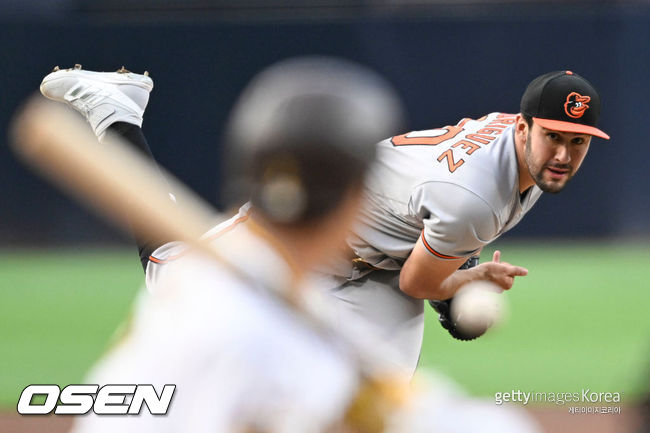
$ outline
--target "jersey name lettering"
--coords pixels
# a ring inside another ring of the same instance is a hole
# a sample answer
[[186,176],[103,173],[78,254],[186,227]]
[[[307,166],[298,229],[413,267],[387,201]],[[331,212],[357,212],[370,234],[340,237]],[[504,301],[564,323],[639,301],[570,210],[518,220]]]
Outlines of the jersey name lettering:
[[[516,115],[500,113],[492,121],[476,131],[462,136],[461,133],[465,131],[465,126],[472,119],[464,118],[455,126],[446,126],[442,128],[411,132],[397,136],[392,137],[390,141],[395,146],[425,145],[436,146],[452,140],[461,139],[445,150],[436,158],[439,163],[446,163],[451,174],[464,164],[466,156],[470,156],[484,145],[488,145],[500,135],[509,126],[515,123]],[[487,117],[483,117],[477,121],[484,121]]]

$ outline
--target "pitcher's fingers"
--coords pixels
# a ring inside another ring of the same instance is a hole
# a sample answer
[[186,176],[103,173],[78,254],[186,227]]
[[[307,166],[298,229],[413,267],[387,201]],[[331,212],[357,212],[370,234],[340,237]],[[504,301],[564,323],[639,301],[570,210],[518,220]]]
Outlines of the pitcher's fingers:
[[493,256],[493,262],[498,263],[500,262],[501,252],[499,250],[495,250]]
[[508,274],[512,276],[525,276],[528,274],[528,270],[526,268],[518,266],[510,265],[510,268]]

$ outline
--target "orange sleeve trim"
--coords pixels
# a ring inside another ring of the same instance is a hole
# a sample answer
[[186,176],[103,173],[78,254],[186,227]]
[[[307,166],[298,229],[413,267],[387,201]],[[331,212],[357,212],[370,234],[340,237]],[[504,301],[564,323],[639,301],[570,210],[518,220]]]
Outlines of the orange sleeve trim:
[[[236,227],[240,223],[245,221],[250,217],[250,213],[238,218],[230,225],[217,232],[210,236],[204,239],[206,241],[210,241],[214,240],[227,233]],[[149,261],[158,264],[163,264],[171,262],[178,259],[187,254],[187,250],[183,251],[166,259],[161,259],[156,257],[152,255],[149,256]]]
[[240,223],[241,223],[245,221],[249,218],[250,214],[246,214],[236,219],[232,224],[228,226],[208,237],[204,240],[210,241],[214,240],[218,238],[232,230]]
[[187,249],[183,251],[166,259],[161,259],[157,258],[152,255],[149,256],[149,261],[159,264],[163,264],[176,260],[181,257],[185,255],[187,253]]
[[428,244],[424,235],[424,231],[422,231],[422,233],[421,238],[424,245],[430,253],[431,253],[437,257],[444,259],[459,259],[463,257],[452,256],[446,255],[438,252],[434,249]]

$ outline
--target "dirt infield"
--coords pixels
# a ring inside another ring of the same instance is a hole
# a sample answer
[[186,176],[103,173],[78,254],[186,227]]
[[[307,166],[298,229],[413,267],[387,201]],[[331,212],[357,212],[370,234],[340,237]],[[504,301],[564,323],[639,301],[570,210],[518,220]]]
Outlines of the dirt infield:
[[572,414],[566,406],[561,408],[555,407],[540,406],[528,408],[528,412],[537,420],[544,433],[641,433],[641,417],[638,409],[629,407],[623,407],[620,414]]
[[[539,423],[544,433],[640,433],[641,424],[639,410],[627,407],[623,407],[620,414],[571,414],[567,408],[547,407],[529,407],[529,412]],[[69,431],[74,418],[70,416],[22,416],[14,412],[0,412],[0,432],[5,433],[65,433]]]
[[4,411],[0,413],[0,433],[64,433],[70,430],[74,418],[70,416],[38,415],[27,416],[21,415],[15,412]]

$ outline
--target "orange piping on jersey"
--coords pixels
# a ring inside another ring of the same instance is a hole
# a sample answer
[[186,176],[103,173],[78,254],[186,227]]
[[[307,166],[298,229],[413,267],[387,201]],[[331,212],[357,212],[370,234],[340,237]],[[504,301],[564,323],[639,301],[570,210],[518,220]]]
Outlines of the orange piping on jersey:
[[[249,217],[251,213],[247,213],[247,214],[243,216],[238,218],[230,225],[226,227],[214,234],[203,240],[205,241],[211,241],[216,239],[225,234],[233,229],[240,223],[246,221]],[[186,249],[181,252],[166,259],[159,259],[152,255],[149,256],[149,261],[159,264],[163,264],[171,262],[178,259],[187,254],[188,250]]]
[[187,253],[187,250],[185,250],[181,252],[166,259],[159,259],[155,257],[152,255],[149,256],[149,261],[159,264],[162,264],[170,262],[175,260],[183,256]]
[[429,252],[438,257],[444,259],[459,259],[463,257],[461,257],[451,256],[442,254],[438,252],[434,249],[428,244],[424,235],[424,231],[422,231],[422,233],[421,238],[424,245],[427,249]]
[[250,217],[250,213],[246,213],[248,214],[242,216],[237,219],[230,225],[229,226],[224,228],[216,233],[204,239],[207,241],[211,241],[214,240],[227,233],[233,229],[240,223],[245,221]]

